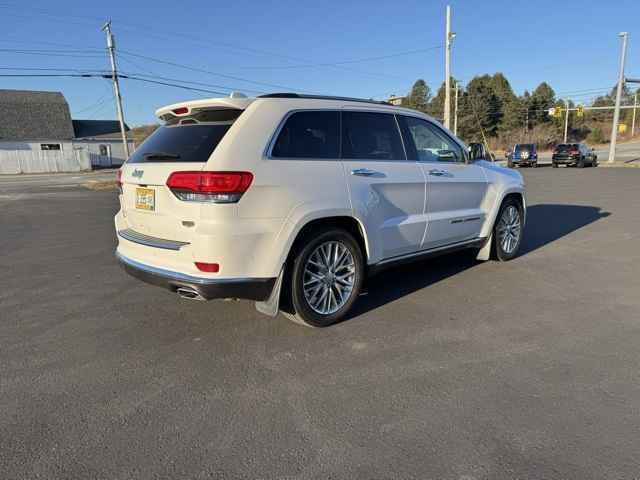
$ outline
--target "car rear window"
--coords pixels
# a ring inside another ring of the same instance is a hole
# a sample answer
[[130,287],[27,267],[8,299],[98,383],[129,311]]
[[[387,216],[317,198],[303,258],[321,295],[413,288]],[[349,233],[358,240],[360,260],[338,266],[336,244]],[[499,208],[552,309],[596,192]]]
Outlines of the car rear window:
[[302,111],[291,114],[287,119],[281,130],[272,150],[271,156],[277,158],[316,158],[337,159],[339,155],[339,111]]
[[220,141],[231,127],[231,123],[219,124],[200,124],[161,126],[132,154],[127,163],[189,162],[206,162]]
[[525,151],[532,151],[536,148],[535,147],[533,144],[523,144],[521,145],[516,145],[515,150],[516,152]]
[[561,144],[556,147],[557,149],[557,151],[562,152],[578,148],[578,145],[576,144]]

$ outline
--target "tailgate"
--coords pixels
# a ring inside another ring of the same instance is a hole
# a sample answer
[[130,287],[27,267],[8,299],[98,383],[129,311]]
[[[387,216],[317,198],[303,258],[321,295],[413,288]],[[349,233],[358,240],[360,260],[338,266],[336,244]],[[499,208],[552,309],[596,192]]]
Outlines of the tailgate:
[[188,170],[193,171],[203,169],[204,163],[149,163],[147,164],[125,164],[122,168],[122,185],[121,208],[128,227],[136,232],[155,237],[177,241],[190,242],[193,229],[187,225],[197,223],[200,215],[200,204],[195,202],[185,202],[178,199],[165,184],[172,172]]

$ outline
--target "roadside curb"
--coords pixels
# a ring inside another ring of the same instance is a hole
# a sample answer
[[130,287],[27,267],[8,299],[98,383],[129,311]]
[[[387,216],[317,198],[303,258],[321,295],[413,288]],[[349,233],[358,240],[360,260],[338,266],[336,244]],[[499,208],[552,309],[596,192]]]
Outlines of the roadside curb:
[[604,162],[600,163],[598,163],[598,168],[602,168],[600,167],[607,168],[640,168],[640,163],[618,163],[618,162],[611,164]]

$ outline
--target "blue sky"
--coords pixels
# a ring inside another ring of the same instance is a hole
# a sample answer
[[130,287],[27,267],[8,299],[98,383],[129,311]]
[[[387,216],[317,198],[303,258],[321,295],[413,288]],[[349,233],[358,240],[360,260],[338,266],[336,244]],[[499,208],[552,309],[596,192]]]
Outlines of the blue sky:
[[[109,2],[49,1],[0,2],[0,74],[19,73],[6,68],[47,68],[89,70],[107,68],[104,34],[99,30],[103,20],[111,17],[120,55],[121,71],[203,83],[192,87],[225,92],[230,88],[252,94],[290,89],[337,95],[380,98],[406,92],[417,78],[424,78],[434,91],[444,79],[443,67],[444,15],[446,2],[433,0],[353,1],[200,1],[165,2],[142,0],[113,0]],[[503,71],[518,94],[546,79],[560,96],[583,102],[609,89],[616,81],[620,41],[617,35],[622,30],[630,33],[626,75],[640,78],[640,4],[637,0],[607,1],[491,1],[451,0],[455,33],[452,74],[464,82],[479,74]],[[74,118],[116,118],[109,81],[98,78],[0,78],[0,88],[62,91],[68,100]],[[126,120],[132,125],[154,122],[153,111],[160,106],[177,101],[215,95],[123,79]],[[149,60],[140,56],[196,68],[196,71]],[[57,72],[30,70],[32,74]]]

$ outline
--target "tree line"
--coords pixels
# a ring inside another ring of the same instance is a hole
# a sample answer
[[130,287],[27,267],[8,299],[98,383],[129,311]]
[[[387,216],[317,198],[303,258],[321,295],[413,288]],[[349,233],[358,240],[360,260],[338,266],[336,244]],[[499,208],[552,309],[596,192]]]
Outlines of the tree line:
[[[550,108],[565,108],[565,100],[557,97],[553,88],[546,82],[540,83],[532,92],[526,91],[521,95],[516,95],[504,73],[476,76],[463,88],[459,88],[458,99],[458,136],[468,142],[482,142],[484,136],[492,149],[508,148],[515,143],[536,143],[541,148],[547,148],[562,142],[564,130],[564,114],[559,118],[548,114]],[[605,143],[610,135],[612,110],[587,111],[581,117],[570,111],[568,134],[568,141],[586,141],[592,144]],[[429,114],[440,121],[443,117],[445,94],[445,82],[440,86],[435,95],[423,79],[419,79],[414,84],[410,92],[403,98],[402,105]],[[608,94],[597,97],[591,106],[613,106],[616,90],[614,86]],[[622,104],[633,104],[633,92],[626,86],[623,93]],[[621,122],[630,125],[632,110],[621,110]],[[454,89],[452,89],[451,117],[453,122]],[[574,101],[569,101],[569,108],[576,108]],[[456,80],[451,78],[451,86],[455,85]],[[640,113],[638,113],[637,123],[640,123]]]

